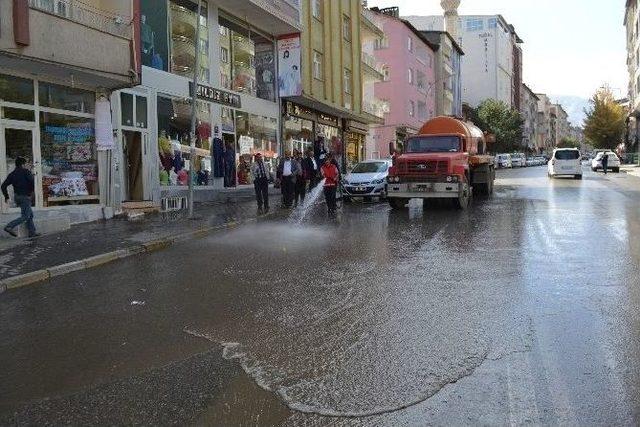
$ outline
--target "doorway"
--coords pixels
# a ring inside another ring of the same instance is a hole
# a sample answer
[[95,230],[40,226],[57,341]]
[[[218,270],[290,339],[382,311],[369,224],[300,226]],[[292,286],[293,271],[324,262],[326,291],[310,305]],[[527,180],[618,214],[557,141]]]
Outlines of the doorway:
[[[1,133],[1,149],[5,160],[0,166],[0,177],[2,182],[14,170],[16,157],[23,157],[26,161],[25,167],[33,172],[34,180],[34,197],[32,197],[32,207],[42,207],[42,200],[40,174],[40,157],[35,142],[35,130],[27,126],[23,127],[3,126]],[[5,212],[16,207],[6,203],[2,199],[2,211]],[[14,201],[13,188],[9,187],[8,191],[11,200]]]
[[126,201],[144,201],[143,168],[143,149],[142,132],[125,130],[122,132],[123,138],[124,170],[124,174],[126,189]]

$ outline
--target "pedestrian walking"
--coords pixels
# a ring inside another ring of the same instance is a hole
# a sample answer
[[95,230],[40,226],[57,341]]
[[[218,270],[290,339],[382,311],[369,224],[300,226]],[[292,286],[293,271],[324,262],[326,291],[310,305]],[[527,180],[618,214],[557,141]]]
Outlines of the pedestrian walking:
[[265,164],[261,153],[257,153],[254,158],[255,160],[251,166],[251,175],[253,180],[258,208],[258,214],[267,213],[269,210],[269,173],[267,165]]
[[337,208],[336,199],[337,188],[339,176],[339,171],[337,167],[334,163],[332,154],[328,154],[321,168],[321,173],[325,180],[323,189],[329,217],[335,217]]
[[15,169],[10,173],[2,184],[1,189],[7,204],[10,200],[7,188],[11,185],[14,191],[14,199],[16,206],[20,207],[21,211],[21,216],[8,224],[3,230],[15,238],[17,234],[14,230],[14,228],[26,222],[29,237],[35,237],[39,235],[36,231],[33,219],[33,212],[31,206],[31,202],[34,189],[34,178],[30,170],[24,167],[27,161],[22,157],[17,157],[15,163]]
[[299,202],[303,204],[306,194],[306,189],[307,181],[304,175],[304,170],[302,167],[303,160],[302,153],[298,150],[294,150],[294,160],[296,161],[298,168],[298,173],[297,173],[294,191],[294,207],[297,207]]
[[291,151],[286,150],[284,156],[280,161],[277,172],[277,176],[281,183],[283,198],[283,208],[291,208],[293,202],[295,185],[297,174],[298,176],[300,165],[292,158]]
[[603,152],[602,161],[602,165],[605,176],[607,174],[608,162],[608,156],[607,152]]

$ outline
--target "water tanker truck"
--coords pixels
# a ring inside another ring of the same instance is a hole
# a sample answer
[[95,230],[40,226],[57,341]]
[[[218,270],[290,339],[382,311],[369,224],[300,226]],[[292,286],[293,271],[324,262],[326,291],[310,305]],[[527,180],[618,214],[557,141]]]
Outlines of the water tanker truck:
[[412,136],[405,140],[403,152],[395,156],[387,180],[387,197],[392,209],[404,209],[411,198],[419,198],[425,201],[437,199],[451,199],[457,208],[464,209],[468,206],[473,192],[489,196],[493,191],[495,174],[493,157],[487,153],[485,136],[482,131],[471,123],[455,118],[442,116],[430,120],[423,125],[418,134]]

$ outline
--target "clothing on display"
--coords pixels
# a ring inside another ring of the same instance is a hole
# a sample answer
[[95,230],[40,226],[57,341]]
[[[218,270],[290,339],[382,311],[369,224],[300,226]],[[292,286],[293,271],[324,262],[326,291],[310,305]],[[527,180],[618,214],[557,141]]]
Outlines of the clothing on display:
[[221,138],[213,138],[213,163],[214,161],[213,169],[214,177],[221,178],[225,176],[224,159],[224,148],[223,143]]

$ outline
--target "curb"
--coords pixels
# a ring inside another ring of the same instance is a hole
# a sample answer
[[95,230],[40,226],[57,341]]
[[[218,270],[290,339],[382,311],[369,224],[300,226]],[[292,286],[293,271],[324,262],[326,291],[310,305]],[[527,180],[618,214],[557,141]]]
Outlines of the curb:
[[218,226],[208,226],[184,233],[150,241],[127,248],[113,251],[71,262],[54,266],[47,268],[0,280],[0,293],[11,290],[46,281],[51,278],[65,275],[74,272],[88,269],[110,263],[114,261],[126,258],[143,253],[151,253],[165,249],[176,243],[198,238],[203,238],[213,232],[228,229],[234,228],[241,225],[256,221],[258,218],[251,218],[246,220],[229,222]]

